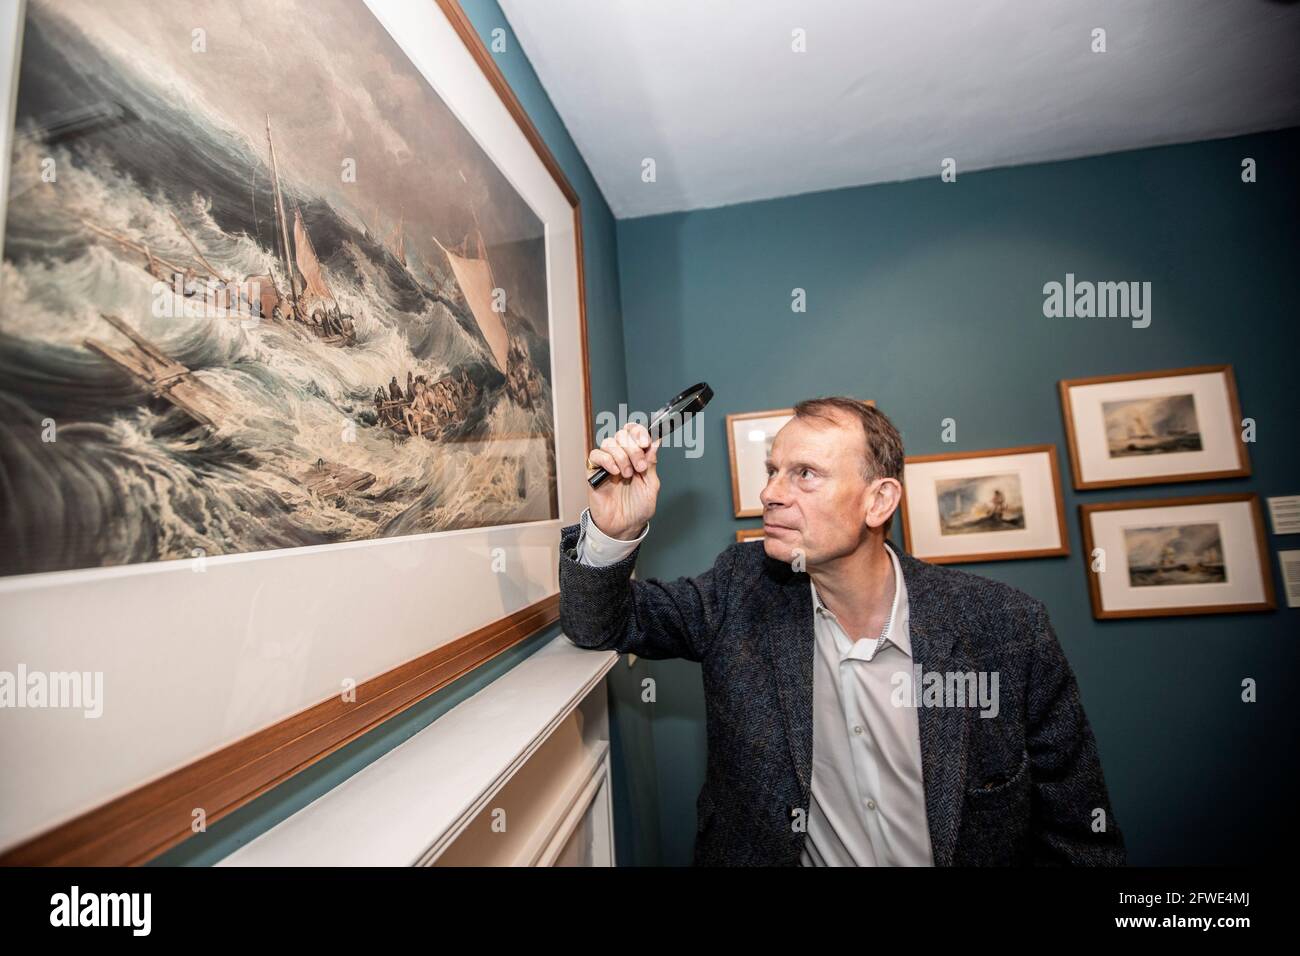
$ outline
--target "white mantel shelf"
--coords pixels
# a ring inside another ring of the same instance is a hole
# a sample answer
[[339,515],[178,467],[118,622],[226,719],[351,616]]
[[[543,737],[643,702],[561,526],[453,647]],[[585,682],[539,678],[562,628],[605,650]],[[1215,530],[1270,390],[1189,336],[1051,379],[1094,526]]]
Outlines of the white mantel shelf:
[[[580,762],[608,767],[608,742],[603,679],[617,660],[617,653],[580,650],[562,634],[507,673],[321,797],[220,861],[217,865],[280,866],[410,866],[434,862],[488,807],[489,803],[562,724],[573,721],[587,754]],[[563,805],[547,811],[556,820],[573,818],[578,801],[595,789],[590,765],[572,782],[561,782]],[[551,833],[557,823],[539,823]],[[534,859],[541,850],[528,850]]]

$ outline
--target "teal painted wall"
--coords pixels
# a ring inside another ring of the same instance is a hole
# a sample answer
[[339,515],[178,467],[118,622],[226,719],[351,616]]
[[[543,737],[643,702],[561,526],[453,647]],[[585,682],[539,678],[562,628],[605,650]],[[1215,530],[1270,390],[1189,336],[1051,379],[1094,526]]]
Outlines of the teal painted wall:
[[[615,219],[494,0],[460,0],[463,7],[486,44],[497,27],[506,30],[506,50],[494,56],[508,82],[581,198],[588,339],[593,408],[617,407],[627,393],[617,268]],[[152,861],[154,865],[207,865],[214,863],[303,807],[402,742],[559,635],[557,625],[515,647],[355,741]],[[656,776],[648,719],[638,701],[637,668],[616,667],[610,680],[617,852],[625,863],[656,862],[658,851]]]
[[[931,179],[850,189],[617,223],[630,407],[650,410],[687,384],[707,379],[717,396],[706,413],[704,456],[691,460],[678,448],[661,453],[662,497],[637,569],[641,578],[699,574],[750,520],[732,518],[724,415],[787,406],[809,396],[843,393],[874,400],[901,428],[909,455],[1053,442],[1067,462],[1056,384],[1062,378],[1228,362],[1234,365],[1244,414],[1258,421],[1252,478],[1076,493],[1063,472],[1071,553],[1067,558],[961,565],[964,569],[1011,584],[1045,601],[1077,677],[1098,741],[1116,813],[1135,864],[1238,863],[1282,858],[1294,848],[1290,762],[1296,726],[1289,681],[1297,666],[1297,611],[1286,610],[1274,553],[1297,540],[1269,536],[1269,555],[1282,609],[1271,613],[1099,622],[1091,618],[1077,511],[1079,503],[1237,491],[1272,495],[1300,493],[1294,380],[1299,130],[960,175],[954,184]],[[698,666],[673,660],[650,665],[659,690],[652,721],[664,863],[690,862],[697,794],[706,768],[703,700]],[[1071,272],[1082,279],[1152,281],[1151,327],[1135,330],[1124,320],[1044,319],[1042,286]],[[1247,155],[1258,160],[1259,182],[1242,184],[1239,163]],[[1240,680],[1259,681],[1259,703],[1240,703]],[[807,289],[807,314],[791,313],[791,289]],[[941,419],[957,420],[957,444],[940,442]]]

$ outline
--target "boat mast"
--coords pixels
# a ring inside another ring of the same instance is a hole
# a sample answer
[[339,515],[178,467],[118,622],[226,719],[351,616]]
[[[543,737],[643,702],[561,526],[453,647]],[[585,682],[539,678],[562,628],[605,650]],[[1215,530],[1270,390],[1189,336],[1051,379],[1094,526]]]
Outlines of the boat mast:
[[210,274],[223,282],[230,282],[227,278],[208,261],[195,241],[186,229],[175,212],[169,210],[169,214],[204,266],[208,269]]
[[278,167],[273,142],[271,136],[271,120],[267,113],[267,133],[273,176],[273,187],[277,217],[280,228],[285,270],[295,314],[300,312],[295,278],[289,252],[290,248],[286,216],[284,208],[278,173]]
[[471,197],[470,201],[471,211],[475,224],[475,230],[477,235],[478,255],[485,263],[491,285],[494,289],[498,287],[494,278],[490,261],[487,255],[479,221],[477,215],[475,205]]

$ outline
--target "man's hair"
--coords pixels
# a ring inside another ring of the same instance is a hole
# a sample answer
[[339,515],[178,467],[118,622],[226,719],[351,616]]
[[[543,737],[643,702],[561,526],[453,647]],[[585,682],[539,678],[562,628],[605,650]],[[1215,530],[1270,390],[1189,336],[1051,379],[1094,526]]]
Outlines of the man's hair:
[[[794,408],[795,417],[821,419],[838,424],[837,411],[860,423],[864,433],[866,451],[861,468],[863,479],[868,482],[884,476],[902,481],[904,462],[904,449],[901,435],[888,416],[874,406],[854,398],[843,396],[832,396],[801,401]],[[892,514],[883,527],[884,535],[888,538],[893,522]]]

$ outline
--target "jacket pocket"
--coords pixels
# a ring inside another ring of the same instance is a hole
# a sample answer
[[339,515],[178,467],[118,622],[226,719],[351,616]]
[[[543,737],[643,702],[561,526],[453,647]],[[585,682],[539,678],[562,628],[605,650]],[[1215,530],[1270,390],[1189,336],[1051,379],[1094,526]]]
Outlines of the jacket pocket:
[[997,775],[975,787],[966,789],[966,807],[975,812],[1004,809],[1022,799],[1027,798],[1030,786],[1029,759],[1028,751],[1023,751],[1019,765],[1008,775]]

